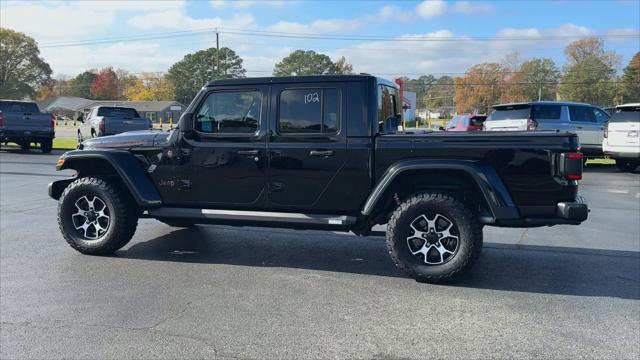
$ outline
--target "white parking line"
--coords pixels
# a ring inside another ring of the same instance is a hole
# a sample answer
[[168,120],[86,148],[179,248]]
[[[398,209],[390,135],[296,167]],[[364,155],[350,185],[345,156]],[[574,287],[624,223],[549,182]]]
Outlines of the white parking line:
[[610,189],[609,189],[608,189],[604,191],[607,191],[605,192],[620,194],[628,194],[629,192],[629,190]]

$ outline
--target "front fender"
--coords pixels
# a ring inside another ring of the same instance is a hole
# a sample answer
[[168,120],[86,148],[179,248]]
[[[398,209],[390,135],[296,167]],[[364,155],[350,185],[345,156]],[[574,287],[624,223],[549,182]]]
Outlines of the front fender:
[[519,213],[506,187],[497,173],[490,165],[479,161],[451,159],[453,160],[441,159],[417,159],[411,160],[401,161],[390,166],[384,174],[366,201],[361,211],[362,214],[366,216],[372,213],[376,205],[396,177],[406,171],[419,170],[452,170],[461,171],[469,175],[477,185],[481,192],[493,216],[494,220],[503,219],[519,219]]
[[[68,152],[62,155],[56,166],[56,170],[73,169],[78,172],[78,177],[92,175],[92,169],[99,168],[108,175],[115,175],[120,179],[130,192],[137,204],[141,207],[146,208],[159,206],[163,203],[161,197],[157,189],[138,159],[134,155],[127,151],[121,150],[79,150]],[[66,180],[55,181],[49,185],[49,192],[51,197],[58,199],[64,189],[73,179],[64,179]],[[103,164],[108,164],[108,168],[102,168]],[[103,175],[102,172],[97,175]]]

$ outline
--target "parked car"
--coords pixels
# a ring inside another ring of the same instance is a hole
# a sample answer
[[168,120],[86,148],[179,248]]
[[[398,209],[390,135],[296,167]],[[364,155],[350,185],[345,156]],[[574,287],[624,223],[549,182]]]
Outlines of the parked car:
[[186,227],[201,223],[347,231],[366,236],[375,224],[387,224],[386,244],[394,264],[419,281],[436,282],[448,281],[467,270],[481,253],[483,226],[530,227],[581,223],[587,219],[588,207],[578,195],[578,181],[582,175],[582,159],[576,134],[564,132],[501,133],[493,132],[434,132],[423,134],[403,134],[385,123],[396,124],[402,115],[397,84],[368,75],[330,75],[322,76],[228,79],[211,82],[199,91],[171,134],[150,131],[86,140],[80,150],[67,152],[57,161],[57,170],[76,169],[75,177],[52,182],[48,194],[59,202],[58,218],[62,234],[71,247],[84,254],[111,254],[123,246],[133,237],[139,218],[154,218],[172,226]]
[[147,130],[152,128],[153,124],[149,119],[141,118],[136,110],[132,108],[121,107],[97,106],[90,109],[86,117],[82,116],[78,118],[80,125],[78,131],[78,135],[79,143],[86,139],[109,135],[113,135],[129,131],[142,130]]
[[618,106],[609,121],[605,126],[604,137],[602,144],[604,153],[611,158],[616,160],[616,165],[621,171],[630,172],[635,170],[640,164],[640,103],[631,103]]
[[487,117],[486,115],[468,114],[458,115],[453,117],[442,130],[447,131],[481,131],[483,128],[483,124]]
[[38,143],[43,153],[47,153],[51,152],[54,138],[55,137],[54,122],[52,115],[48,113],[42,113],[35,102],[9,100],[0,100],[0,143],[14,142],[21,146],[23,150],[28,150],[32,143]]
[[602,156],[602,142],[605,124],[609,119],[609,114],[600,108],[589,104],[550,101],[495,105],[492,112],[484,123],[485,131],[537,131],[546,130],[575,132],[579,137],[582,152],[585,156],[592,157]]

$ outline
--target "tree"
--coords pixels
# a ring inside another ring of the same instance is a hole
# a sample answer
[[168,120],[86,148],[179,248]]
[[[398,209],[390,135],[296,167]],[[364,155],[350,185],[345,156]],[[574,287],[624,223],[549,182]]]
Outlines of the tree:
[[118,68],[115,72],[117,80],[116,83],[117,93],[116,97],[118,100],[122,100],[126,99],[125,90],[133,84],[137,79],[134,75],[132,75],[126,70]]
[[137,101],[153,101],[172,100],[174,93],[173,88],[167,79],[162,74],[144,73],[135,79],[124,91],[124,95],[128,100]]
[[437,79],[428,90],[426,90],[423,100],[425,106],[430,109],[437,109],[445,106],[449,106],[453,104],[455,92],[454,80],[452,77],[444,75]]
[[560,72],[551,58],[534,58],[523,63],[520,68],[521,80],[523,84],[521,91],[526,101],[545,100],[556,100],[557,83],[560,78]]
[[621,95],[622,97],[621,102],[625,103],[632,102],[640,102],[640,52],[637,52],[632,58],[627,66],[624,70],[623,74],[621,78]]
[[74,96],[79,97],[91,99],[93,97],[91,93],[91,86],[97,76],[94,70],[88,70],[79,74],[74,78],[68,82],[68,86],[65,90],[64,95]]
[[327,55],[321,54],[311,50],[307,51],[301,50],[296,50],[283,59],[275,65],[273,73],[274,76],[290,76],[311,75],[332,74],[335,70],[335,65]]
[[[246,72],[242,65],[243,61],[234,51],[226,47],[220,49],[218,58],[216,48],[211,48],[186,55],[183,59],[174,64],[169,70],[166,77],[175,91],[175,100],[186,104],[190,102],[199,90],[209,81],[218,79],[235,78],[240,78],[245,76]],[[215,66],[219,60],[219,68]]]
[[41,85],[45,84],[50,80],[52,71],[49,65],[39,56],[40,54],[37,44],[34,39],[18,32],[0,27],[0,98],[21,99],[27,96],[32,97],[37,94],[37,88]]
[[95,99],[104,100],[117,100],[118,91],[117,87],[118,83],[117,75],[111,67],[108,67],[101,70],[97,75],[91,85],[90,90],[91,94]]
[[577,101],[606,106],[613,104],[615,95],[615,67],[619,62],[619,56],[612,52],[605,52],[602,39],[591,37],[573,42],[564,49],[567,57],[567,64],[558,91],[558,96],[564,100]]
[[347,62],[346,57],[342,56],[334,63],[334,68],[331,73],[334,74],[352,74],[353,72],[353,66]]
[[462,77],[455,78],[455,93],[454,100],[456,104],[456,112],[463,113],[475,112],[486,113],[490,110],[491,106],[498,102],[501,96],[501,90],[500,86],[503,80],[504,73],[502,65],[495,63],[483,63],[472,66]]
[[500,91],[500,102],[504,103],[525,101],[525,97],[522,89],[523,77],[521,72],[522,60],[519,52],[515,51],[508,54],[502,59],[502,78],[499,93]]

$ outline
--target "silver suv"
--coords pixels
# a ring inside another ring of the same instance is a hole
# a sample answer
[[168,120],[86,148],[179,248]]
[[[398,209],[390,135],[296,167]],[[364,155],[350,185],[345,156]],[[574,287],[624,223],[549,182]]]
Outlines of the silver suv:
[[583,153],[587,156],[603,156],[602,143],[604,131],[604,127],[610,116],[607,112],[600,108],[589,104],[579,103],[547,101],[518,103],[496,105],[484,124],[485,131],[533,131],[548,130],[573,132],[578,134]]

